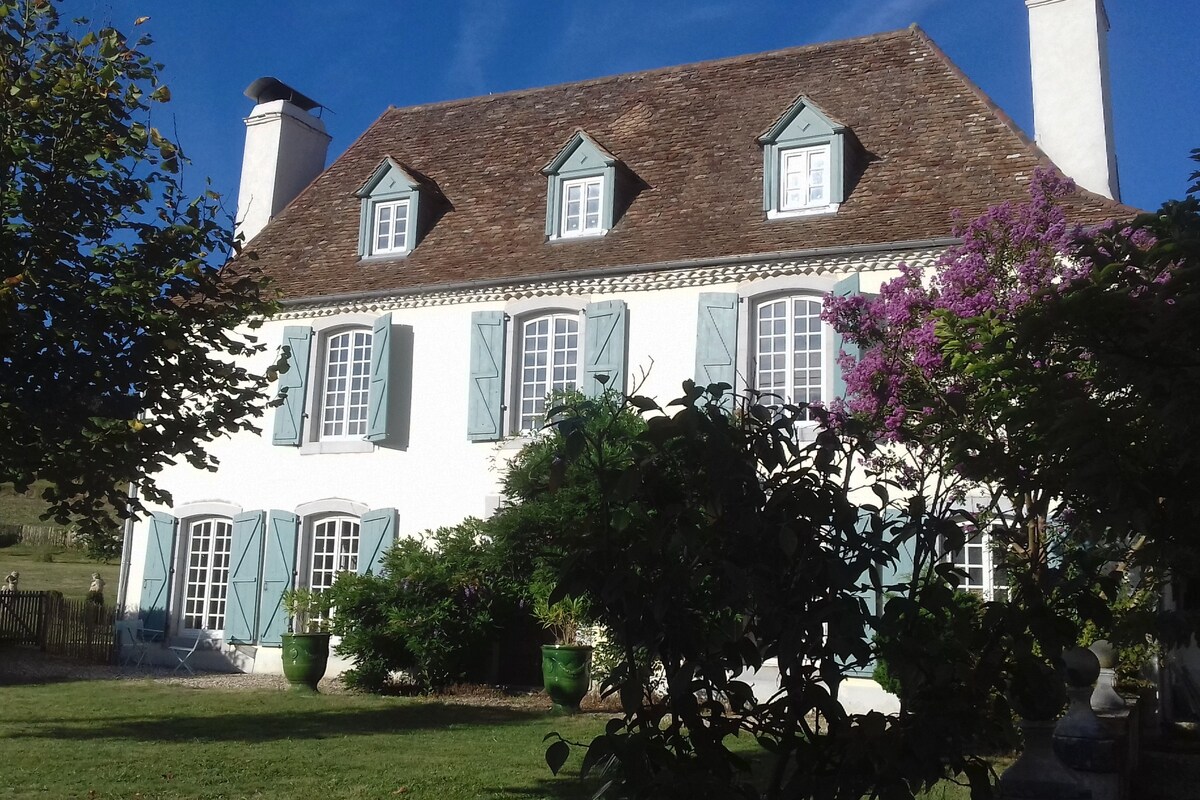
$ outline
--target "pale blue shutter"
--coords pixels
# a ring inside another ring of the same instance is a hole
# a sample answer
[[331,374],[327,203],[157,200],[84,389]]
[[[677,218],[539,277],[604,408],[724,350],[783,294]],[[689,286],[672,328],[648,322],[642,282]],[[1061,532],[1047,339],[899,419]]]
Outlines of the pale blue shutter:
[[503,438],[503,417],[504,411],[503,392],[505,356],[505,314],[500,311],[480,311],[472,313],[470,336],[470,378],[468,412],[468,438],[472,441],[491,441]]
[[[844,352],[850,355],[857,361],[861,356],[861,351],[858,346],[848,341],[840,334],[835,333],[833,346],[834,362],[832,366],[833,384],[833,397],[841,399],[846,397],[847,389],[840,361],[841,353]],[[836,283],[830,293],[837,296],[853,296],[861,294],[859,277],[856,273]]]
[[360,525],[359,553],[357,564],[357,571],[360,576],[370,572],[375,575],[380,575],[383,557],[395,540],[398,513],[395,508],[385,508],[371,511],[361,518]]
[[696,352],[695,382],[702,387],[717,383],[727,383],[732,391],[735,386],[737,365],[736,361],[738,308],[738,295],[734,293],[701,293],[699,297]]
[[391,314],[386,314],[376,320],[373,330],[368,408],[368,429],[365,439],[375,442],[386,441],[389,437],[389,419],[390,415],[389,384],[391,377],[391,342],[392,320]]
[[280,645],[282,634],[287,632],[288,622],[286,611],[282,608],[282,596],[284,591],[293,587],[294,573],[296,566],[296,548],[299,518],[294,514],[286,511],[272,510],[267,514],[267,534],[263,567],[259,622],[259,643],[265,645]]
[[284,330],[283,345],[290,348],[288,371],[280,374],[279,389],[285,399],[276,409],[274,422],[273,445],[296,446],[301,445],[304,420],[304,408],[307,389],[312,330],[303,326],[287,326]]
[[264,535],[264,511],[254,511],[240,514],[233,518],[230,549],[231,557],[228,581],[227,603],[224,628],[224,639],[231,643],[252,644],[256,639],[256,621],[258,606]]
[[[174,541],[178,523],[176,517],[160,512],[153,512],[149,518],[148,537],[143,567],[142,588],[139,603],[139,614],[145,627],[153,631],[167,632],[168,626],[168,604]],[[155,637],[159,634],[149,634]]]
[[[614,388],[623,395],[625,391],[626,338],[627,310],[626,303],[620,299],[587,304],[585,311],[585,367],[581,388],[587,397],[597,397],[609,388]],[[596,378],[606,376],[607,380],[603,383]]]

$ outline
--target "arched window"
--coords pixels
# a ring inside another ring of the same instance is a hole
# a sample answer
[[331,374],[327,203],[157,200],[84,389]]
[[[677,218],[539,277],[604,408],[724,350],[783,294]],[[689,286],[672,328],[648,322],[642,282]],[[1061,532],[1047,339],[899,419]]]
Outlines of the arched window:
[[775,395],[779,402],[818,404],[826,401],[826,385],[829,378],[825,355],[824,334],[821,316],[822,304],[820,298],[812,295],[792,295],[762,300],[755,305],[751,342],[753,349],[752,369],[754,388],[766,395]]
[[185,522],[186,537],[185,548],[185,577],[183,589],[182,628],[191,631],[221,632],[224,628],[231,548],[232,524],[229,519],[214,517],[190,519]]
[[323,591],[332,587],[337,575],[342,572],[357,572],[361,526],[358,518],[347,516],[333,516],[319,519],[312,523],[309,541],[308,588],[318,591]]
[[323,380],[320,391],[320,438],[328,440],[337,439],[359,439],[367,433],[372,341],[372,332],[368,329],[353,329],[333,333],[327,336],[325,342]]
[[520,368],[517,426],[518,433],[534,431],[542,426],[546,407],[545,402],[548,395],[555,392],[576,389],[579,384],[580,352],[580,323],[578,314],[552,313],[529,318],[522,323],[519,346]]

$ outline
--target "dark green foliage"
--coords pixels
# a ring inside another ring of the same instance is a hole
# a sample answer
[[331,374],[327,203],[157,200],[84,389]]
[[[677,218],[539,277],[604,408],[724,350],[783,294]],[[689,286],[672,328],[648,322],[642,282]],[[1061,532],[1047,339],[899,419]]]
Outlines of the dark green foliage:
[[[91,552],[105,556],[120,539],[119,520],[143,509],[142,503],[172,504],[153,479],[164,467],[182,460],[202,470],[217,468],[204,445],[225,434],[250,429],[266,403],[268,376],[252,374],[242,365],[265,348],[246,332],[273,309],[248,261],[235,269],[222,269],[231,238],[215,193],[188,198],[178,173],[186,162],[178,147],[151,124],[152,110],[171,98],[159,79],[160,68],[145,52],[149,37],[131,41],[112,27],[86,32],[81,23],[61,24],[56,3],[45,0],[0,1],[0,320],[0,478],[20,492],[42,479],[46,516],[60,524],[75,521]],[[140,484],[140,499],[129,499],[125,490],[131,481]]]
[[382,576],[342,575],[332,590],[331,599],[337,610],[333,623],[333,632],[343,637],[337,653],[355,658],[355,669],[347,676],[351,684],[363,689],[377,691],[384,688],[392,671],[405,670],[419,690],[436,689],[462,680],[488,651],[500,622],[512,615],[517,602],[515,587],[496,573],[484,522],[470,518],[456,526],[438,529],[422,539],[402,538],[384,557]]
[[[713,394],[688,383],[669,416],[646,398],[629,398],[630,407],[647,412],[647,428],[630,441],[622,458],[612,459],[606,427],[593,425],[594,407],[570,406],[561,427],[570,454],[601,492],[596,514],[563,532],[559,593],[589,596],[598,621],[607,626],[620,653],[603,690],[620,698],[625,713],[589,744],[581,772],[610,768],[606,796],[625,798],[704,798],[767,797],[861,798],[874,792],[899,799],[954,773],[987,783],[985,764],[969,752],[963,731],[976,728],[988,695],[996,693],[997,670],[938,671],[931,650],[916,648],[902,655],[903,669],[929,676],[929,690],[943,691],[954,716],[944,713],[924,724],[908,715],[889,721],[882,714],[849,715],[833,694],[848,675],[870,663],[874,654],[867,630],[898,638],[925,607],[938,618],[956,601],[943,576],[879,586],[875,576],[889,569],[901,544],[916,548],[916,575],[934,575],[926,566],[941,532],[915,503],[889,522],[879,510],[850,503],[841,467],[851,455],[843,441],[825,429],[808,445],[795,438],[796,423],[806,411],[797,407],[767,408],[751,400],[731,416]],[[740,674],[759,668],[767,657],[777,659],[782,680],[781,692],[765,702],[756,701]],[[766,777],[752,778],[741,755],[732,749],[733,736],[757,740]],[[873,615],[875,592],[886,589],[895,595],[880,618]],[[967,623],[967,643],[977,646],[989,632]],[[557,743],[547,756],[556,763],[564,751]]]
[[[488,656],[500,630],[521,626],[539,600],[544,604],[554,588],[558,566],[565,554],[563,532],[577,528],[599,513],[604,497],[592,474],[568,458],[572,446],[563,428],[554,428],[529,442],[511,461],[503,483],[508,502],[489,520],[469,519],[454,527],[438,529],[420,540],[400,539],[385,558],[382,577],[342,575],[333,591],[336,613],[333,631],[344,638],[337,651],[356,660],[347,680],[360,688],[376,692],[386,687],[391,672],[405,670],[420,689],[436,688],[464,678]],[[612,438],[606,457],[627,463],[633,437],[646,427],[638,415],[624,408],[613,396],[591,401],[575,392],[557,398],[595,410],[590,425],[609,428]],[[583,601],[572,603],[571,625],[586,622]]]
[[[903,653],[904,648],[919,647],[934,652],[933,663],[947,669],[963,662],[970,662],[975,655],[966,650],[971,637],[967,633],[979,626],[983,612],[983,600],[971,592],[958,591],[953,594],[953,601],[935,612],[927,609],[920,610],[910,636],[900,640],[876,635],[874,639],[878,653],[872,678],[885,690],[902,698],[910,693],[903,691],[901,675],[893,668],[889,668],[889,662],[894,656],[898,663],[912,664],[914,660]],[[911,675],[904,679],[909,684],[922,683],[922,675]]]

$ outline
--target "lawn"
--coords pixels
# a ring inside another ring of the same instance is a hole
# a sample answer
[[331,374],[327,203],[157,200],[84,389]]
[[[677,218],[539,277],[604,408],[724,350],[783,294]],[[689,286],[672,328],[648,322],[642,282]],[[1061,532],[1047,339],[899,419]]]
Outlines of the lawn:
[[[51,590],[61,591],[67,598],[81,598],[86,596],[93,572],[99,572],[106,583],[106,600],[110,603],[115,602],[119,568],[117,564],[103,564],[89,559],[83,550],[57,548],[46,550],[36,546],[18,544],[0,548],[0,580],[14,570],[20,573],[19,589],[32,591]],[[48,555],[53,561],[42,560]]]
[[603,729],[602,716],[552,717],[536,710],[450,705],[426,700],[352,695],[307,696],[281,691],[234,692],[157,684],[147,681],[95,681],[0,687],[0,798],[260,798],[440,798],[588,798],[595,787],[580,781],[568,762],[567,777],[554,778],[544,763],[542,737],[553,729],[575,739],[588,738]]
[[0,523],[19,525],[53,525],[54,523],[41,520],[40,515],[46,511],[46,504],[41,497],[41,491],[49,484],[40,480],[23,493],[16,492],[12,484],[0,484]]
[[[135,680],[99,680],[0,687],[0,798],[52,798],[168,800],[175,798],[321,798],[437,798],[443,800],[474,798],[590,798],[597,784],[578,780],[579,754],[573,754],[561,776],[553,778],[544,762],[543,735],[554,730],[575,741],[586,741],[602,730],[607,714],[555,718],[538,709],[450,704],[435,700],[339,694],[305,695],[282,691],[223,691]],[[968,793],[948,784],[928,796],[932,800],[966,800]]]

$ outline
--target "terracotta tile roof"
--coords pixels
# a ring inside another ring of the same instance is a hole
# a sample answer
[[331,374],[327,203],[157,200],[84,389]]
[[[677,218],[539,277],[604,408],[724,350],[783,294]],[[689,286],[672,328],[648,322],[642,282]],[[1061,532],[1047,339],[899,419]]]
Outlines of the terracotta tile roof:
[[[1045,157],[917,27],[858,39],[444,103],[389,109],[249,245],[286,300],[483,280],[511,279],[614,267],[857,245],[938,239],[950,235],[954,208],[971,216],[1004,199],[1023,199],[1028,178]],[[756,138],[802,93],[830,116],[849,126],[868,154],[865,167],[837,214],[767,221],[762,210],[762,153]],[[540,170],[579,128],[596,137],[644,184],[607,236],[550,243],[544,237],[546,181]],[[357,254],[360,206],[355,192],[388,156],[420,172],[435,184],[450,205],[407,258],[361,262]],[[1075,216],[1084,223],[1131,215],[1134,210],[1082,191],[1071,204]]]

